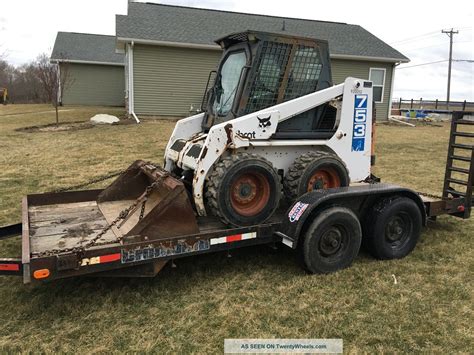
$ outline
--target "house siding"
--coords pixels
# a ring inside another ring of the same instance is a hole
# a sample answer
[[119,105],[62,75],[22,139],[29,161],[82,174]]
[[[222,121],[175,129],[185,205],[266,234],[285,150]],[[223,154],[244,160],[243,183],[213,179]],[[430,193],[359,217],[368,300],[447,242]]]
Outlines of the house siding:
[[[67,69],[69,73],[71,80],[69,87],[65,88],[62,101],[64,105],[86,105],[109,106],[124,106],[124,93],[125,81],[124,66],[97,65],[93,64],[77,64],[69,63]],[[61,64],[63,72],[66,69]]]
[[376,117],[378,121],[387,120],[389,115],[390,99],[390,93],[392,85],[392,73],[393,63],[379,62],[359,61],[332,59],[331,62],[333,82],[337,84],[344,82],[345,78],[350,76],[362,79],[369,79],[370,68],[386,68],[383,101],[384,102],[376,104]]
[[176,116],[181,117],[189,115],[191,107],[195,110],[200,108],[210,70],[215,70],[222,51],[195,49],[188,49],[160,46],[135,45],[133,50],[134,108],[136,114],[166,116]]
[[[134,61],[134,83],[135,113],[145,115],[170,116],[184,117],[189,115],[191,106],[195,109],[200,108],[209,72],[216,69],[221,55],[222,51],[146,45],[135,45],[133,53]],[[387,120],[388,116],[393,63],[331,59],[331,65],[334,84],[340,84],[348,76],[356,77],[368,80],[370,68],[386,68],[383,103],[376,104],[377,120]]]

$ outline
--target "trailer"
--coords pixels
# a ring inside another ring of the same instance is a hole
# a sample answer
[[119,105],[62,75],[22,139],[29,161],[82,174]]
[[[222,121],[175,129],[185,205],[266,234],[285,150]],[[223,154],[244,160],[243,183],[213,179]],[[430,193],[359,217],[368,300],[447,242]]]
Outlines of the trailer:
[[71,277],[85,275],[112,277],[153,277],[171,260],[202,254],[264,244],[281,243],[300,252],[306,269],[313,273],[328,273],[350,266],[364,243],[373,256],[380,259],[402,258],[410,253],[416,246],[422,227],[438,216],[446,214],[465,219],[470,217],[474,176],[474,145],[465,142],[474,138],[474,133],[462,129],[474,126],[474,121],[463,117],[463,113],[455,113],[452,120],[443,193],[440,197],[419,193],[407,188],[382,183],[375,179],[346,187],[316,190],[304,194],[291,204],[281,206],[269,220],[258,225],[235,227],[224,224],[218,217],[196,216],[184,184],[154,164],[137,161],[106,189],[26,195],[22,203],[22,222],[0,228],[0,240],[21,235],[22,241],[21,258],[0,258],[0,275],[21,276],[25,284],[46,282]]

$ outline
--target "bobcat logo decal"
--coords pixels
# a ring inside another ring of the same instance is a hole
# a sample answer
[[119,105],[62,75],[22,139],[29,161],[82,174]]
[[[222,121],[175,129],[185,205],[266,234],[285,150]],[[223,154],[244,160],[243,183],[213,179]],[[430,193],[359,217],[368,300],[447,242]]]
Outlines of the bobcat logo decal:
[[259,120],[259,128],[263,128],[264,129],[263,131],[265,132],[265,128],[271,126],[271,120],[270,122],[271,116],[271,115],[266,116],[268,117],[258,117],[257,115],[258,122]]

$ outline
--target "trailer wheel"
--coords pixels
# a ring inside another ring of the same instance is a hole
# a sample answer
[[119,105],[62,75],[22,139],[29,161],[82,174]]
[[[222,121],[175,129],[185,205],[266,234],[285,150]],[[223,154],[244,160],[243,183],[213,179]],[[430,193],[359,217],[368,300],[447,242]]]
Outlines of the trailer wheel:
[[281,193],[280,179],[275,169],[270,162],[260,156],[246,153],[239,153],[222,158],[215,166],[213,171],[206,181],[206,200],[208,212],[220,218],[224,223],[239,226],[246,226],[259,224],[271,217],[279,205]]
[[342,160],[335,154],[323,151],[309,152],[298,157],[289,168],[284,180],[284,189],[285,195],[289,201],[293,201],[303,194],[318,189],[324,189],[344,186],[348,186],[350,181],[348,172]]
[[368,216],[366,224],[366,233],[364,240],[364,244],[371,255],[378,259],[391,259],[402,258],[409,254],[415,247],[420,236],[422,225],[422,217],[420,209],[412,199],[405,197],[399,197],[397,198],[388,198],[384,199],[375,205]]
[[341,207],[332,207],[323,211],[314,219],[304,235],[303,251],[305,267],[312,273],[330,273],[350,266],[355,258],[358,254],[360,248],[362,235],[361,228],[358,218],[351,210]]

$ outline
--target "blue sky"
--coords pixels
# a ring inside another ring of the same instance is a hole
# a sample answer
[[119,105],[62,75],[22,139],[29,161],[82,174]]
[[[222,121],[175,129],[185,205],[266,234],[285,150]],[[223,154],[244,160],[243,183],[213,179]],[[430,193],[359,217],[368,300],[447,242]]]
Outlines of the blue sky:
[[[446,95],[447,71],[447,62],[402,69],[410,66],[448,59],[449,38],[440,30],[452,28],[459,30],[459,34],[454,37],[453,59],[470,60],[474,59],[473,26],[474,22],[472,1],[460,0],[449,3],[438,1],[412,1],[400,0],[396,2],[340,0],[336,2],[299,0],[285,1],[226,0],[166,0],[161,3],[273,15],[352,23],[360,25],[398,50],[411,59],[410,63],[400,66],[396,73],[394,97],[413,98],[435,98],[444,99]],[[40,53],[51,51],[57,31],[87,32],[113,35],[115,31],[115,14],[126,14],[127,0],[3,0],[0,15],[0,54],[6,52],[8,62],[18,65],[33,59]],[[453,62],[451,98],[457,100],[466,100],[474,101],[474,64],[470,62]]]

